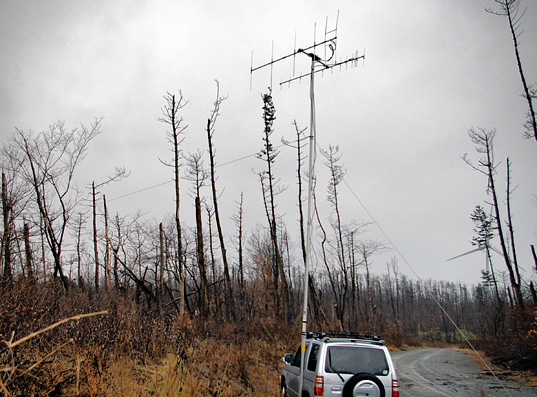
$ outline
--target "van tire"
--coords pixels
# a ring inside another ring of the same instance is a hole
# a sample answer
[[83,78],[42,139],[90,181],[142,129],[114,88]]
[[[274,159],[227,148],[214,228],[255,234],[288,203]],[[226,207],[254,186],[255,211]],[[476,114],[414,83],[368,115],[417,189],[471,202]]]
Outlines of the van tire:
[[280,389],[281,391],[281,396],[284,397],[288,397],[287,389],[286,385],[285,378],[282,377]]

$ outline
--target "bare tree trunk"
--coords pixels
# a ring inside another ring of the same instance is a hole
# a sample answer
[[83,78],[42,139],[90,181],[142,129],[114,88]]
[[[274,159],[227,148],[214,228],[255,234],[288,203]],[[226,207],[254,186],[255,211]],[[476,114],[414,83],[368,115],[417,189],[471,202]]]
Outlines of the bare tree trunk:
[[[177,242],[178,246],[177,255],[177,259],[179,274],[179,303],[180,315],[184,315],[185,301],[185,283],[184,276],[183,255],[182,240],[181,227],[179,215],[180,209],[179,179],[179,172],[177,167],[175,181],[176,208],[175,213],[175,222],[177,234]],[[176,162],[178,165],[178,157]]]
[[512,221],[511,206],[511,194],[512,192],[510,186],[511,181],[510,168],[510,161],[508,157],[506,161],[507,173],[507,177],[506,184],[507,182],[506,193],[507,221],[507,225],[509,232],[511,248],[513,259],[513,266],[515,271],[517,282],[518,288],[520,288],[521,280],[516,252],[515,242],[514,229]]
[[162,221],[159,225],[159,248],[160,246],[159,255],[159,277],[156,291],[157,297],[157,305],[160,311],[162,307],[163,301],[164,267],[165,262],[164,261],[164,234]]
[[231,318],[235,318],[235,311],[231,279],[229,271],[229,266],[228,264],[224,238],[219,214],[217,192],[216,187],[215,164],[214,151],[211,133],[211,123],[209,118],[207,125],[209,147],[210,169],[210,174],[214,211],[221,251],[224,270],[224,275],[226,282],[226,305],[227,311]]
[[[97,226],[96,224],[97,220],[96,205],[96,194],[97,196],[96,188],[107,184],[114,181],[118,181],[128,176],[124,168],[116,168],[115,175],[102,182],[95,186],[95,181],[92,181],[92,210],[93,220],[92,224],[93,232],[93,246],[95,266],[95,290],[98,291],[99,287],[99,280],[100,268],[98,246]],[[106,231],[106,244],[107,244],[105,261],[109,269],[110,263],[110,257],[108,231]],[[106,200],[104,204],[105,208],[105,222],[107,223],[108,215],[107,217]],[[117,269],[117,262],[114,260],[116,267]]]
[[40,213],[40,226],[41,246],[41,250],[43,269],[43,282],[46,282],[47,274],[47,263],[46,259],[45,242],[45,234],[42,215]]
[[238,253],[239,257],[238,260],[239,267],[238,282],[242,292],[245,286],[243,266],[243,192],[241,192],[241,195],[239,207],[239,213],[237,221],[238,231]]
[[537,306],[537,293],[534,286],[533,281],[531,281],[530,284],[530,290],[532,298],[532,299],[534,306]]
[[262,193],[265,212],[269,225],[272,248],[271,268],[272,272],[272,292],[271,294],[273,298],[275,311],[275,317],[280,317],[281,306],[279,290],[279,272],[280,268],[279,263],[277,236],[276,237],[276,245],[274,237],[275,227],[273,230],[269,207],[269,200],[267,196],[268,189],[264,185],[265,176],[261,173],[259,174],[260,180]]
[[83,220],[83,214],[79,212],[79,218],[76,231],[76,243],[77,265],[77,283],[79,288],[82,289],[84,288],[83,277],[82,279],[81,268],[81,235]]
[[97,216],[96,211],[96,198],[95,183],[93,180],[92,185],[92,209],[93,219],[92,217],[93,223],[93,243],[94,251],[95,271],[94,275],[95,289],[97,293],[99,289],[99,272],[100,268],[99,259],[98,245],[97,238],[97,231],[96,220]]
[[110,253],[110,244],[108,224],[108,214],[106,198],[104,194],[103,197],[104,212],[105,234],[105,283],[109,294],[111,291],[111,274]]
[[[44,200],[40,189],[43,188],[39,183],[32,155],[26,138],[23,138],[25,144],[26,154],[28,157],[33,178],[32,182],[36,195],[36,201],[41,214],[43,217],[45,229],[45,233],[48,242],[51,249],[55,265],[55,275],[59,273],[61,281],[66,291],[69,291],[69,285],[64,275],[61,260],[61,242],[57,240],[56,236],[52,228],[51,221],[49,218],[50,215],[47,210],[44,204]],[[64,208],[63,214],[63,218],[65,221],[67,215]],[[66,223],[64,222],[63,226],[65,229]]]
[[517,65],[524,92],[523,96],[527,101],[528,105],[527,120],[524,125],[526,129],[525,137],[529,138],[534,137],[537,141],[537,125],[535,112],[533,104],[533,100],[536,95],[536,91],[531,86],[527,84],[523,70],[521,58],[519,51],[518,35],[522,32],[519,31],[520,25],[520,21],[524,13],[519,15],[520,0],[494,0],[499,6],[500,10],[486,9],[489,13],[502,16],[506,16],[508,19],[509,27],[513,43]]
[[368,312],[367,319],[368,329],[372,329],[374,327],[373,322],[374,321],[373,314],[372,295],[371,290],[370,273],[367,255],[365,253],[365,246],[364,248],[364,263],[366,271],[366,277],[367,299],[367,314]]
[[2,200],[3,218],[4,228],[2,241],[2,245],[4,257],[4,270],[3,274],[4,278],[9,285],[12,279],[11,250],[11,227],[10,222],[11,210],[11,206],[8,200],[7,193],[7,187],[6,176],[4,172],[2,172]]
[[[273,274],[274,292],[276,299],[276,315],[280,316],[286,311],[289,291],[286,280],[283,265],[283,261],[281,249],[278,238],[275,196],[277,195],[274,176],[272,167],[279,152],[274,149],[272,144],[270,138],[274,131],[273,126],[276,111],[273,102],[271,91],[262,96],[263,102],[263,107],[264,133],[263,138],[264,146],[262,150],[258,153],[257,157],[265,162],[267,167],[265,171],[259,173],[263,196],[273,249]],[[281,292],[279,286],[281,280],[282,285]],[[266,187],[264,183],[265,179],[268,182]],[[281,297],[284,302],[279,302]]]
[[207,296],[207,281],[204,250],[203,237],[201,200],[198,195],[195,199],[196,223],[197,236],[196,240],[197,250],[197,260],[200,277],[199,297],[200,301],[200,311],[202,316],[206,316],[208,307]]
[[[302,135],[306,129],[300,130],[295,120],[293,123],[297,136],[296,144],[297,154],[297,173],[298,195],[299,225],[300,241],[303,261],[305,267],[307,258],[305,233],[303,203],[302,196],[303,191],[302,186],[302,162],[303,164],[302,155]],[[308,288],[311,299],[313,317],[317,324],[326,324],[326,317],[323,311],[318,298],[314,283],[314,279],[311,275],[308,279]],[[292,146],[288,143],[285,143],[289,146]]]
[[336,303],[332,306],[336,313],[338,326],[342,332],[343,330],[342,326],[343,322],[343,314],[340,307],[338,305],[339,300],[340,302],[341,293],[337,285],[337,276],[332,273],[334,273],[331,268],[328,260],[328,256],[326,251],[327,235],[325,230],[320,219],[316,203],[316,196],[314,196],[314,208],[316,217],[323,236],[321,243],[321,249],[323,257],[323,261],[325,265],[325,267],[334,299]]
[[[213,241],[212,220],[212,213],[209,207],[206,208],[208,219],[208,223],[209,245],[209,250],[211,263],[212,281],[213,285],[216,281],[217,276],[216,267],[216,262],[215,258]],[[218,299],[219,293],[220,295],[219,288],[219,284],[215,284],[215,286],[212,294],[215,298],[215,303],[216,311],[219,315],[221,311],[220,308],[220,299]]]
[[[537,141],[537,125],[535,112],[533,104],[533,99],[535,95],[535,92],[531,92],[531,88],[527,84],[523,70],[522,65],[521,59],[518,46],[518,38],[517,34],[515,30],[515,26],[517,22],[513,20],[513,16],[510,11],[509,7],[507,7],[508,11],[508,17],[511,34],[512,36],[516,59],[521,81],[523,86],[524,93],[524,97],[528,103],[528,119],[526,124],[527,132],[527,136],[531,138],[531,133]],[[509,0],[502,0],[507,4],[511,1]]]
[[118,214],[116,214],[117,232],[117,245],[116,247],[112,247],[114,257],[113,264],[114,284],[116,289],[119,289],[120,285],[118,269],[118,262],[117,258],[122,242],[122,240],[120,218]]
[[530,245],[530,250],[531,248],[532,255],[534,262],[535,269],[537,272],[537,256],[536,252],[535,247],[534,245]]
[[343,231],[343,226],[341,221],[338,192],[337,187],[344,177],[347,171],[338,163],[342,155],[338,155],[339,148],[330,145],[328,151],[320,151],[325,156],[326,160],[325,164],[329,170],[330,178],[327,190],[328,192],[328,200],[332,205],[333,210],[335,214],[335,219],[331,226],[334,229],[336,250],[335,254],[338,267],[337,271],[341,278],[338,299],[339,320],[343,323],[349,285],[349,274],[345,249]]
[[[470,129],[468,133],[471,139],[476,146],[476,150],[485,156],[479,162],[479,167],[484,168],[484,171],[473,165],[467,157],[463,155],[463,160],[474,169],[487,176],[488,182],[488,188],[493,200],[493,208],[495,215],[496,226],[505,264],[508,270],[509,277],[516,300],[517,306],[523,311],[525,306],[521,286],[521,280],[517,264],[512,262],[510,256],[503,228],[503,222],[501,217],[498,196],[495,183],[496,166],[494,162],[493,149],[493,141],[495,134],[495,130],[487,131],[484,128],[477,131]],[[508,179],[507,193],[509,202],[510,187]],[[513,228],[509,224],[511,218],[509,214],[508,228]],[[510,212],[510,205],[508,205],[508,215]]]
[[25,246],[25,259],[27,272],[27,276],[31,283],[35,283],[35,277],[33,268],[32,251],[31,247],[30,240],[29,226],[27,222],[24,222],[24,228],[23,230]]
[[212,229],[212,215],[211,211],[209,207],[206,208],[207,211],[208,217],[209,246],[209,250],[211,258],[212,283],[216,281],[216,263],[214,254],[213,237],[212,239],[213,234]]
[[175,223],[177,235],[177,262],[179,274],[179,301],[180,315],[184,314],[185,302],[184,260],[184,256],[182,242],[182,233],[180,219],[180,144],[182,141],[181,136],[188,126],[182,126],[183,118],[178,115],[179,110],[183,108],[187,103],[179,91],[179,97],[169,93],[164,97],[167,104],[162,110],[164,117],[159,120],[171,126],[172,130],[168,135],[168,139],[172,143],[173,151],[173,162],[172,166],[174,171],[175,213]]
[[499,203],[498,201],[493,172],[492,159],[490,154],[487,150],[487,156],[489,163],[489,185],[493,199],[495,214],[497,229],[505,263],[508,270],[510,281],[515,294],[517,303],[520,309],[524,310],[524,301],[521,289],[520,280],[520,276],[518,272],[518,268],[514,269],[510,257],[502,226],[501,216],[499,210]]
[[218,199],[216,186],[215,163],[215,150],[212,140],[215,124],[219,114],[219,108],[225,97],[220,97],[219,92],[219,85],[217,81],[217,94],[212,113],[207,122],[206,132],[207,132],[210,167],[210,175],[214,212],[222,257],[224,271],[224,275],[226,282],[226,306],[228,315],[235,320],[236,316],[232,285],[226,251],[224,237],[219,214]]

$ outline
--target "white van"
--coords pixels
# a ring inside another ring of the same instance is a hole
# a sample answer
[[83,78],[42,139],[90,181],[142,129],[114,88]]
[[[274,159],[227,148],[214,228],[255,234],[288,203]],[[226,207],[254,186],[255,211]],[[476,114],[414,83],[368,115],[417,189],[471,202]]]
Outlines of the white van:
[[[398,383],[395,368],[389,352],[383,341],[376,337],[366,337],[358,334],[326,333],[307,334],[302,397],[322,396],[327,397],[344,397],[359,396],[382,397],[399,397]],[[289,353],[284,356],[285,365],[281,377],[281,388],[282,396],[298,397],[301,354],[300,346],[295,354]]]

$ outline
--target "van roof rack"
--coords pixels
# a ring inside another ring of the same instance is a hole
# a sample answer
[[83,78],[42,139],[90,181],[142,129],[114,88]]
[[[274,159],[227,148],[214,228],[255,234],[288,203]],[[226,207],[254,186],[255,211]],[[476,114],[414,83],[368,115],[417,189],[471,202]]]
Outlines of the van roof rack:
[[318,331],[316,332],[308,332],[306,336],[309,339],[322,339],[326,337],[329,338],[337,338],[354,339],[367,341],[371,341],[383,343],[385,342],[378,336],[370,334],[361,334],[354,332],[348,332],[326,331]]

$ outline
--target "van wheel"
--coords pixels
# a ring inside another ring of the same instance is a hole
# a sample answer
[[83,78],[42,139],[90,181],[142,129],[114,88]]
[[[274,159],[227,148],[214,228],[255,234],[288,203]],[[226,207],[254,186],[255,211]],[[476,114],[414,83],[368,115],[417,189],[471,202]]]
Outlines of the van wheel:
[[281,386],[281,396],[284,397],[288,397],[287,389],[285,383],[284,379],[283,381],[282,379]]
[[384,387],[382,383],[375,375],[368,373],[359,373],[352,376],[349,380],[345,385],[343,389],[343,397],[367,396],[374,397],[385,397],[385,391]]

